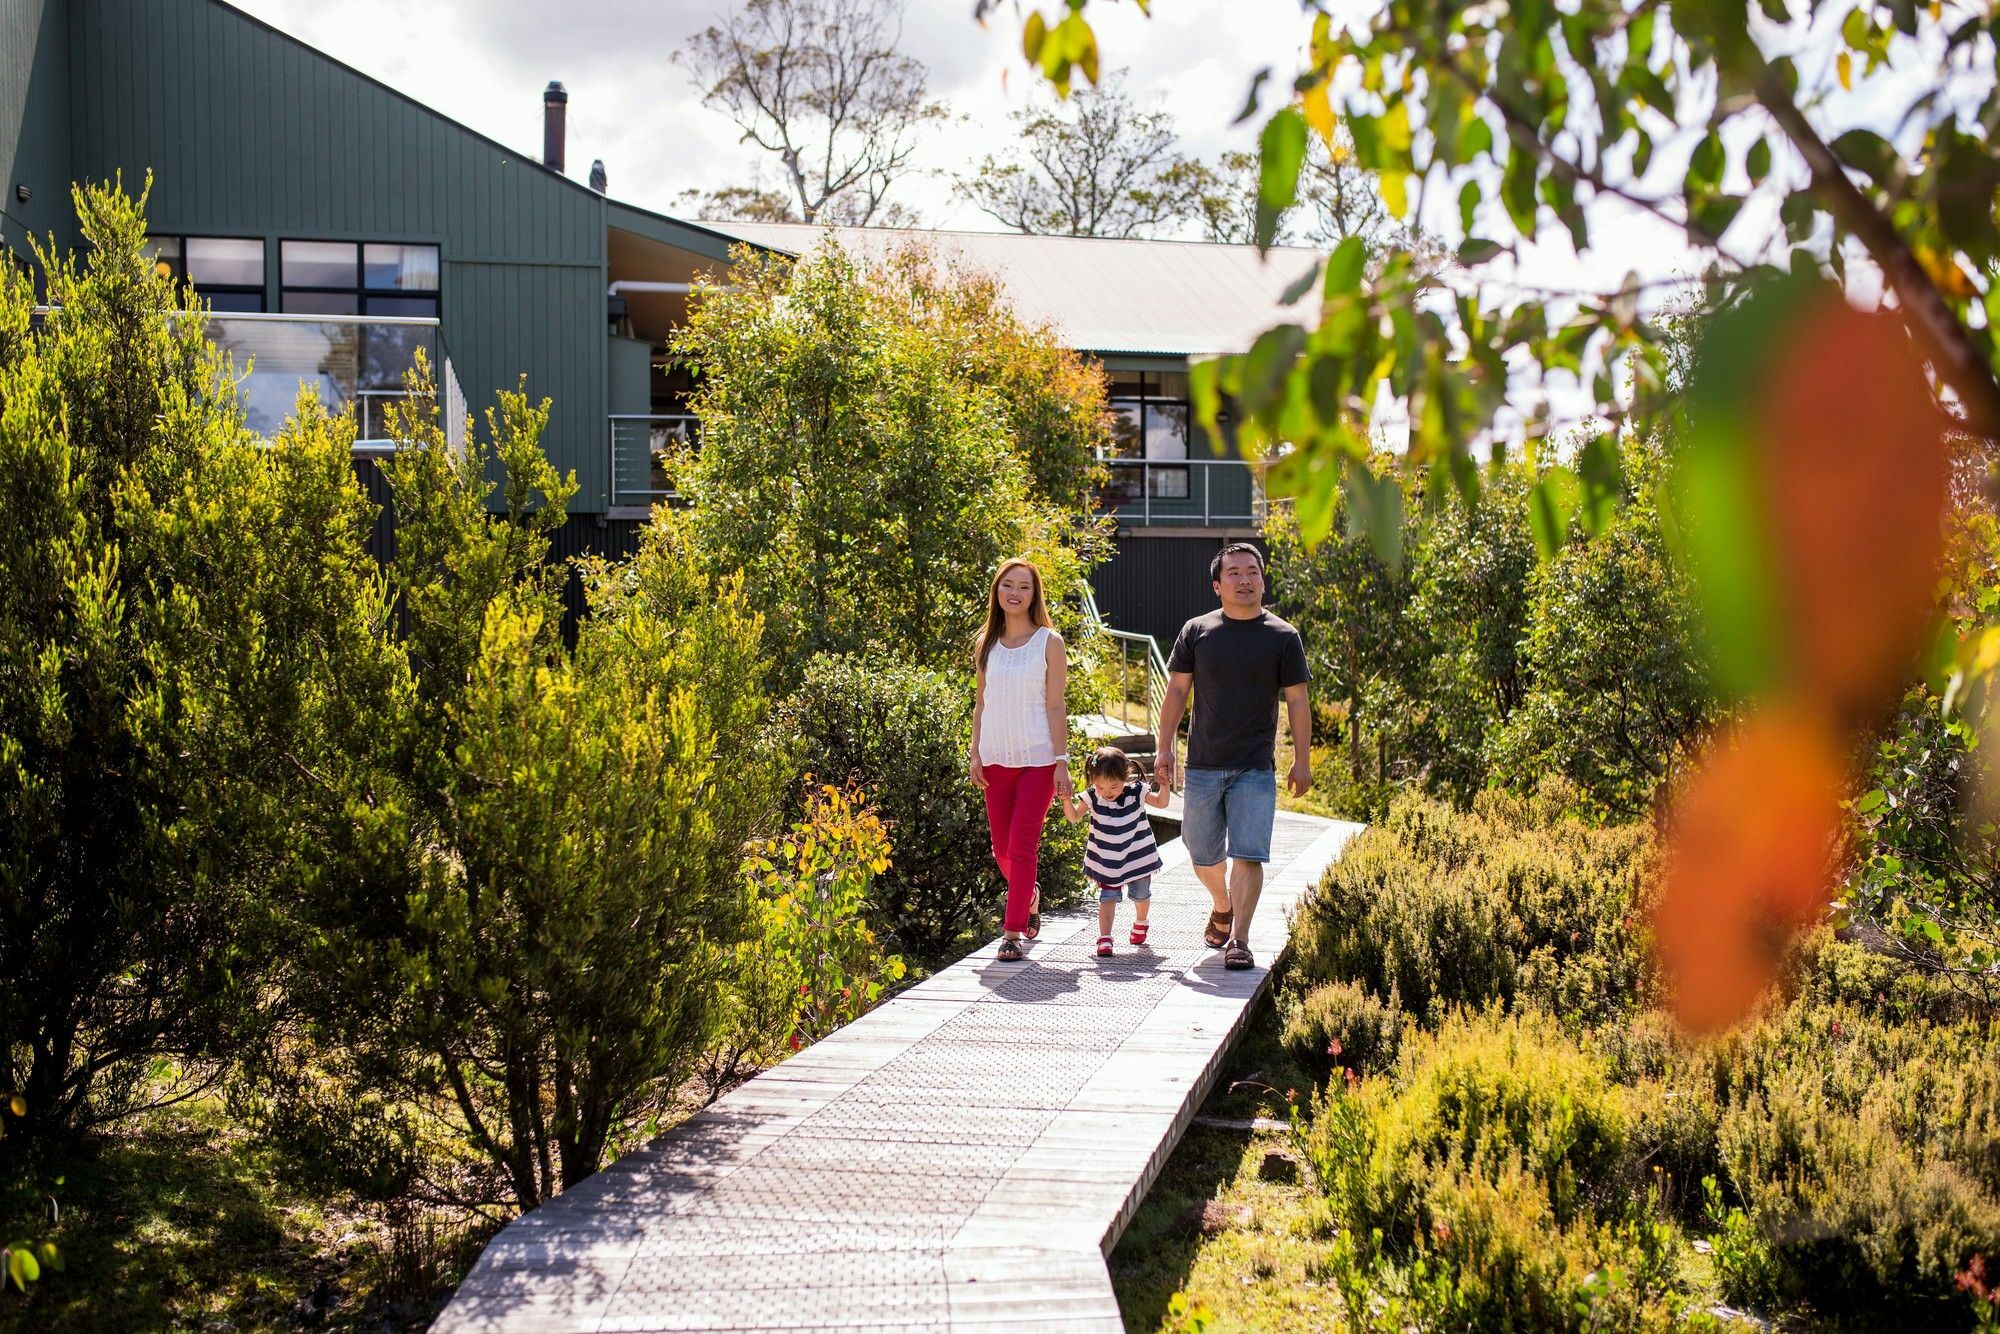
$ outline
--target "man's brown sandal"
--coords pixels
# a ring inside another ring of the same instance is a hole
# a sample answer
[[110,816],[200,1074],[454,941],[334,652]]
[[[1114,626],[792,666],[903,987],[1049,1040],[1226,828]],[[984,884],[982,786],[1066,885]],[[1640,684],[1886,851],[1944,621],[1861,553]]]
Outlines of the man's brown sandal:
[[1255,967],[1254,957],[1245,943],[1231,939],[1223,950],[1224,968],[1231,970],[1247,970]]
[[1212,949],[1220,949],[1227,943],[1233,923],[1233,910],[1211,912],[1203,937],[1205,946]]

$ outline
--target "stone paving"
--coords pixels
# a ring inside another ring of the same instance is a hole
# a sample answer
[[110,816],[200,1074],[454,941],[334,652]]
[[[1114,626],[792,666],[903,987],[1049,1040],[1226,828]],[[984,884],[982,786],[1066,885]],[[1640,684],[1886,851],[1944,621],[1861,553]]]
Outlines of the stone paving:
[[[1177,840],[1164,846],[1148,947],[1125,944],[1132,908],[1120,905],[1116,957],[1096,959],[1094,907],[1048,916],[1024,963],[998,963],[991,944],[732,1092],[683,1125],[509,1226],[489,1246],[433,1329],[443,1332],[1026,1328],[1119,1332],[1123,1327],[1104,1261],[1214,1081],[1228,1047],[1269,980],[1266,968],[1230,974],[1200,940],[1209,904]],[[1251,943],[1261,965],[1275,960],[1285,942],[1289,910],[1359,826],[1282,813]]]

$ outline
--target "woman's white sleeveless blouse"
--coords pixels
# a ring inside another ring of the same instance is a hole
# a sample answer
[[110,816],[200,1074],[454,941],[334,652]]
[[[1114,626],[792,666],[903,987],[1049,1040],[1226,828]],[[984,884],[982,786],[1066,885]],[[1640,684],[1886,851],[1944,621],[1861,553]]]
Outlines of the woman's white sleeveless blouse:
[[1011,649],[996,640],[987,657],[984,707],[981,719],[979,755],[982,764],[1014,768],[1041,767],[1057,763],[1062,757],[1051,740],[1047,711],[1046,627],[1040,627],[1025,644]]

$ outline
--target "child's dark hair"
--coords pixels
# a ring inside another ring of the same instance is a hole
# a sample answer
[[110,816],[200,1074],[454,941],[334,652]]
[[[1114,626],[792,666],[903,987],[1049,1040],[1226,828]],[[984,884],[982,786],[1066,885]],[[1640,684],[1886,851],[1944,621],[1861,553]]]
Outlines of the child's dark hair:
[[1086,779],[1090,781],[1105,777],[1126,781],[1137,775],[1139,766],[1116,746],[1102,746],[1094,751],[1085,766]]

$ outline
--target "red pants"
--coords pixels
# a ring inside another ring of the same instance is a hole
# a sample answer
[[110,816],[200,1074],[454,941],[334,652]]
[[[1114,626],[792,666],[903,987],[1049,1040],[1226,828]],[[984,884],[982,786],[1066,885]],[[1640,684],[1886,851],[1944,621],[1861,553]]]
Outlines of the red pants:
[[1023,768],[987,765],[982,769],[987,783],[985,797],[994,855],[1008,887],[1003,926],[1008,933],[1025,931],[1034,899],[1041,834],[1054,793],[1057,765]]

